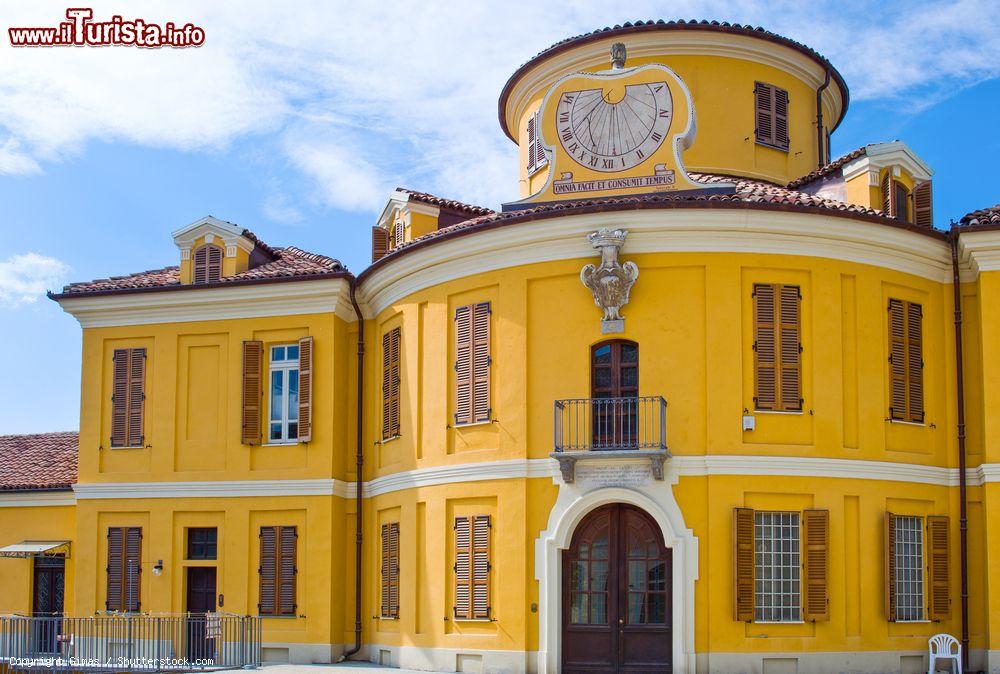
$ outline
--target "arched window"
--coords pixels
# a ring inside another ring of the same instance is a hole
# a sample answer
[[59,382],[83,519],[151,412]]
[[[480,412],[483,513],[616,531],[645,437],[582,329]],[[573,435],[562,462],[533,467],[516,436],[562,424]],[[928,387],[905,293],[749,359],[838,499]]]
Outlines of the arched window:
[[195,250],[193,256],[193,283],[198,284],[214,282],[221,280],[221,271],[223,252],[221,248],[210,244],[206,244]]
[[595,449],[628,448],[633,447],[637,441],[638,410],[638,344],[627,340],[610,340],[594,345],[591,350],[593,444]]

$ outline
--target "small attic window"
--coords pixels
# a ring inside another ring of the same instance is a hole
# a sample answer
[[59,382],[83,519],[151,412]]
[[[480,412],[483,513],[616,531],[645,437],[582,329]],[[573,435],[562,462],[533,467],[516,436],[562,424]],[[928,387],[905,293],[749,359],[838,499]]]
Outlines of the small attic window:
[[192,259],[193,268],[192,273],[192,283],[197,284],[216,282],[221,279],[221,272],[223,252],[220,247],[210,244],[205,244],[195,250]]

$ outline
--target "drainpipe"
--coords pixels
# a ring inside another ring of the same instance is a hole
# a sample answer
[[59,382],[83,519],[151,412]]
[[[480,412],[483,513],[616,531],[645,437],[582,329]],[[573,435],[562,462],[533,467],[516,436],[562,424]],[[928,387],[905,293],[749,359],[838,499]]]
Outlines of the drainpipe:
[[818,156],[817,157],[817,167],[822,168],[825,164],[823,124],[822,97],[823,92],[827,89],[830,83],[831,74],[828,68],[825,72],[825,79],[823,84],[817,89],[816,96],[816,113],[817,141]]
[[356,432],[357,436],[356,455],[356,536],[355,563],[356,570],[355,587],[355,645],[341,655],[338,662],[342,662],[360,651],[362,644],[362,558],[363,528],[362,507],[363,464],[364,454],[363,439],[364,363],[364,318],[356,299],[356,278],[350,278],[350,299],[358,321],[357,356],[357,409]]
[[958,249],[959,235],[953,227],[950,237],[953,271],[955,342],[957,385],[957,432],[959,460],[960,516],[961,610],[961,621],[962,665],[963,671],[969,671],[968,557],[967,506],[967,484],[966,469],[964,387],[963,360],[961,291]]

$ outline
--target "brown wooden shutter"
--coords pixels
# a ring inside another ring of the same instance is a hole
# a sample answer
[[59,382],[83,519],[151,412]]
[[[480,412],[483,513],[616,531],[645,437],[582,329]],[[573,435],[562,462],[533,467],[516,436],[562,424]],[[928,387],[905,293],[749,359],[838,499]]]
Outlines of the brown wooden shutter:
[[299,351],[299,379],[298,418],[297,437],[300,442],[309,442],[312,436],[313,420],[313,359],[314,341],[312,336],[298,339]]
[[472,545],[472,517],[456,517],[454,526],[455,538],[455,563],[454,567],[455,579],[455,595],[454,616],[458,619],[472,619],[471,584],[471,562],[473,554]]
[[780,300],[778,310],[778,316],[780,328],[778,334],[779,341],[778,350],[780,365],[779,387],[780,395],[778,399],[782,411],[800,411],[802,407],[801,386],[801,363],[800,316],[800,290],[798,286],[780,285],[777,290]]
[[917,185],[912,192],[914,208],[913,222],[918,226],[933,227],[932,182],[928,180]]
[[949,520],[948,516],[929,516],[926,523],[927,527],[927,545],[926,543],[928,574],[928,617],[932,620],[948,620],[951,615],[950,574],[950,553]]
[[909,422],[922,423],[924,419],[924,401],[922,343],[922,308],[920,304],[906,301],[907,339],[907,355],[906,359],[907,375],[907,415]]
[[802,514],[802,536],[804,593],[802,607],[803,619],[807,621],[829,620],[828,576],[829,540],[829,513],[825,510],[805,510]]
[[389,235],[386,229],[378,226],[372,227],[372,261],[373,263],[386,255],[389,249]]
[[399,618],[399,524],[394,522],[382,525],[381,534],[382,554],[381,577],[381,618]]
[[123,596],[127,612],[139,612],[141,604],[141,550],[142,530],[138,527],[130,527],[125,529],[125,552],[124,556],[125,566]]
[[400,345],[401,329],[397,327],[383,334],[382,353],[382,435],[383,441],[400,435],[399,409],[400,405]]
[[907,388],[906,343],[906,323],[904,313],[904,302],[896,299],[890,299],[888,304],[889,322],[890,404],[889,413],[892,420],[906,420],[907,415],[906,392]]
[[754,619],[755,605],[755,520],[754,510],[747,508],[735,508],[733,526],[734,552],[734,620],[751,623]]
[[754,306],[754,332],[755,392],[754,403],[757,410],[773,410],[778,409],[777,331],[775,320],[776,307],[775,298],[775,286],[768,284],[755,284],[753,292]]
[[127,443],[129,447],[141,447],[144,443],[144,436],[143,432],[144,420],[145,384],[146,352],[145,348],[134,348],[129,350],[128,402],[127,407],[127,422],[128,426]]
[[124,579],[124,545],[125,529],[120,527],[110,527],[107,534],[108,556],[106,569],[107,583],[106,611],[124,611],[123,591]]
[[193,283],[198,284],[214,282],[221,280],[223,252],[221,248],[212,244],[207,244],[196,249],[193,255]]
[[490,323],[491,306],[489,302],[474,304],[473,331],[473,403],[472,407],[473,417],[473,422],[482,422],[491,420],[490,393],[490,368],[491,364]]
[[922,309],[921,304],[890,298],[888,308],[889,317],[890,381],[890,419],[922,423],[924,418],[924,404],[922,344]]
[[129,349],[115,349],[113,353],[113,371],[111,433],[110,443],[112,447],[122,447],[126,446],[128,432],[127,408],[129,385]]
[[897,618],[896,607],[896,571],[895,548],[895,516],[887,511],[884,515],[884,577],[885,581],[884,594],[884,602],[887,621],[895,622]]
[[755,97],[755,108],[756,140],[762,143],[771,144],[775,143],[773,132],[774,124],[774,116],[772,104],[774,93],[773,89],[770,85],[760,82],[756,82],[754,93]]
[[113,358],[113,379],[111,441],[111,447],[141,447],[144,443],[143,427],[144,423],[145,380],[146,348],[114,349]]
[[455,424],[467,424],[472,422],[472,400],[473,396],[472,383],[472,323],[473,305],[466,305],[456,309],[455,317],[456,355],[455,369],[456,373],[456,401]]
[[787,150],[789,145],[788,114],[788,91],[772,86],[774,101],[774,144],[780,148]]
[[491,520],[489,515],[478,515],[473,518],[472,565],[472,617],[476,619],[489,619],[491,610],[490,603],[490,589],[489,578],[491,567],[489,537],[490,539]]
[[882,206],[882,210],[885,215],[889,217],[895,217],[896,213],[895,200],[895,195],[892,176],[892,168],[887,168],[884,173],[881,182]]
[[258,569],[259,579],[259,596],[258,611],[260,615],[276,615],[277,609],[276,593],[277,577],[277,527],[267,526],[260,528],[260,564]]
[[242,419],[241,442],[248,445],[257,445],[261,443],[262,423],[263,377],[263,342],[254,340],[243,341],[242,378]]
[[293,526],[278,527],[278,615],[295,615],[296,609],[297,547],[297,529]]

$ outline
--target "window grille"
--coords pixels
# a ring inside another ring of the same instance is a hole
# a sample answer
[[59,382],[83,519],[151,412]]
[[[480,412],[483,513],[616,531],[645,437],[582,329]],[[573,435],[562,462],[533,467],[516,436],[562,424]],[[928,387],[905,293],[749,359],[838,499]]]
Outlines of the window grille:
[[923,573],[924,563],[923,519],[919,517],[909,516],[895,516],[895,555],[896,611],[897,621],[918,621],[924,619],[924,577]]
[[755,622],[793,622],[801,620],[800,602],[800,517],[799,513],[775,512],[755,512]]

